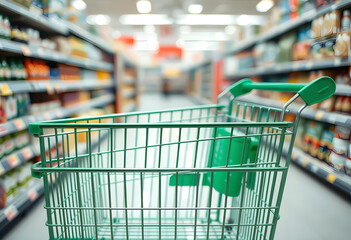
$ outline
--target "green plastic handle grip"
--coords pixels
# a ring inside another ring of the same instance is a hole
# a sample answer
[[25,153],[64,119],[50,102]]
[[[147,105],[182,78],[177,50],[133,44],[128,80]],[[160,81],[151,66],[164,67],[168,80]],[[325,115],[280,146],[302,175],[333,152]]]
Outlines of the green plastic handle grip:
[[274,91],[289,92],[294,92],[298,93],[300,97],[304,100],[307,105],[311,105],[320,102],[329,98],[335,93],[336,87],[335,81],[329,77],[323,76],[309,83],[304,84],[300,83],[299,84],[287,83],[255,83],[250,79],[244,79],[232,85],[228,90],[232,93],[234,97],[238,97],[245,94],[249,93],[253,89]]

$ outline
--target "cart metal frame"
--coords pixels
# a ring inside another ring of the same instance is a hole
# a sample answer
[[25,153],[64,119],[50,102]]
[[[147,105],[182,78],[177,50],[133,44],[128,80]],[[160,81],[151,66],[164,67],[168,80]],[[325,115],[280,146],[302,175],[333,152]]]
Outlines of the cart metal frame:
[[[217,104],[170,110],[109,115],[97,117],[57,120],[30,124],[29,131],[40,139],[41,161],[32,166],[32,176],[43,178],[45,191],[45,206],[50,239],[273,239],[279,217],[279,212],[292,150],[300,114],[305,107],[330,97],[335,91],[335,82],[327,77],[322,77],[309,84],[255,83],[247,79],[238,82],[218,96]],[[249,92],[253,89],[298,92],[295,96],[281,109],[240,102],[234,99]],[[298,112],[294,122],[283,121],[288,106],[300,96],[305,103]],[[286,161],[281,161],[283,145],[288,141],[289,151]],[[56,145],[56,153],[49,150]]]

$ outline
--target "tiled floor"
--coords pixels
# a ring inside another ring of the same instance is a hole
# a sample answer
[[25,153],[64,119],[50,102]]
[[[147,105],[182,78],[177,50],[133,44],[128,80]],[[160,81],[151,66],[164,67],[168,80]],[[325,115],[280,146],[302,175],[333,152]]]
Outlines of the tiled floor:
[[[318,179],[308,174],[294,165],[291,165],[289,172],[284,195],[275,239],[292,240],[329,240],[331,239],[344,240],[350,239],[351,221],[351,199],[347,199],[337,194],[330,188],[321,183]],[[43,206],[43,200],[32,209],[4,238],[8,240],[29,239],[48,239],[48,234],[45,226],[46,216]],[[140,110],[152,110],[181,107],[194,105],[191,100],[180,95],[165,97],[161,95],[143,95],[140,100]]]

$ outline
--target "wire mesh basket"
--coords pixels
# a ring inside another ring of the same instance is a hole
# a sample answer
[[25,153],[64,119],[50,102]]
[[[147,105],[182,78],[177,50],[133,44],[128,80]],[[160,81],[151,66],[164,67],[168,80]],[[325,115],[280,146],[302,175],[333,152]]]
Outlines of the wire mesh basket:
[[[307,90],[318,85],[318,89],[329,88],[318,94],[318,102],[332,95],[335,90],[335,83],[329,78],[321,78],[308,85],[295,84],[270,84],[269,89],[276,90],[291,90],[299,93],[282,109],[274,108],[241,102],[231,99],[228,104],[217,104],[170,110],[111,115],[99,117],[81,118],[43,122],[30,125],[30,132],[39,137],[42,161],[32,166],[32,176],[43,178],[45,191],[45,206],[50,239],[273,239],[277,223],[291,153],[300,113],[306,105],[314,101],[304,97]],[[224,99],[230,92],[236,97],[256,88],[260,89],[268,87],[263,83],[255,84],[248,80],[243,80],[222,93],[218,99]],[[306,102],[297,115],[294,122],[283,121],[287,106],[299,96]],[[289,152],[286,161],[281,161],[284,141],[288,141]],[[49,151],[54,145],[56,152]]]

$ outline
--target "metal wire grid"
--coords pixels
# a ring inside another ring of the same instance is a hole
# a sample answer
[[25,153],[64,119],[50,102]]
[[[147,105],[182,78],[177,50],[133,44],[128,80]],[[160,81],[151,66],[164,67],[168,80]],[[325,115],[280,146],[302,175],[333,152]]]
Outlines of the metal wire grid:
[[[59,122],[55,126],[45,127],[40,137],[45,196],[50,239],[225,239],[273,239],[283,188],[282,175],[286,174],[287,166],[280,166],[280,159],[285,136],[293,133],[286,128],[292,127],[292,123],[277,123],[280,113],[279,109],[270,108],[242,103],[235,103],[232,112],[218,105],[176,110],[119,115],[75,121],[76,125]],[[227,141],[231,142],[236,138],[244,138],[244,150],[250,137],[255,137],[260,140],[254,163],[245,163],[243,149],[237,152],[241,159],[240,164],[223,166],[219,167],[211,166],[213,157],[210,153],[216,143]],[[231,197],[226,194],[231,187],[230,179],[232,173],[243,173],[239,196]],[[223,173],[227,179],[224,194],[213,189],[218,173]],[[57,146],[58,159],[50,155],[45,159],[45,149],[62,141],[61,149]],[[231,134],[227,137],[219,137],[216,132],[222,128],[228,129]],[[85,137],[85,152],[80,153],[81,146],[77,140],[81,134]],[[97,149],[92,149],[93,137],[98,139]],[[254,182],[248,186],[247,179],[254,174]],[[191,184],[185,182],[187,175],[191,176]],[[102,125],[103,121],[121,124]],[[103,136],[108,136],[106,141],[101,140]],[[92,124],[87,126],[83,122]],[[175,182],[172,187],[171,181]],[[275,149],[279,150],[274,154]]]

